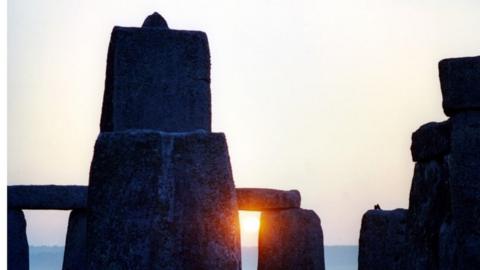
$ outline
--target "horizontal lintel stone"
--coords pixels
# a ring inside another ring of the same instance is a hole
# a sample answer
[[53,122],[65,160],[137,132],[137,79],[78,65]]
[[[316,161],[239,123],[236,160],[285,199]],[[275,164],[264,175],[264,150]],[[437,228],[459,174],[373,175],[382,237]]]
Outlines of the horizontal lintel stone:
[[300,192],[296,190],[292,190],[286,191],[273,189],[259,188],[236,188],[237,197],[237,201],[239,210],[261,211],[264,210],[287,209],[292,208],[299,208],[301,203],[301,197]]
[[7,194],[8,200],[8,209],[51,209],[64,210],[85,208],[87,199],[87,186],[82,186],[68,185],[64,186],[52,185],[17,185],[13,186],[8,186]]

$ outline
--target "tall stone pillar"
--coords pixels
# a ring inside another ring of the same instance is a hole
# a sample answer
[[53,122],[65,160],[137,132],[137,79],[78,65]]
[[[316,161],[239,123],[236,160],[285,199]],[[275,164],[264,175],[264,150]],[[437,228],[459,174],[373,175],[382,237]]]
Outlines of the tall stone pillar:
[[457,263],[455,269],[478,269],[480,262],[480,57],[468,57],[442,60],[439,64],[440,76],[443,98],[443,105],[445,113],[451,117],[452,128],[451,141],[451,152],[448,161],[450,175],[449,179],[451,191],[452,221],[456,229],[457,253]]
[[87,269],[240,269],[240,246],[237,204],[226,142],[223,134],[199,132],[176,134],[151,131],[128,131],[126,132],[102,133],[97,140],[92,163],[88,196],[89,213],[87,235],[89,264]]
[[325,270],[324,259],[323,234],[319,217],[312,210],[298,209],[283,210],[263,211],[261,215],[261,220],[259,234],[259,247],[258,270],[293,270],[297,269],[312,270]]
[[159,14],[155,13],[146,19],[141,28],[127,27],[114,27],[108,52],[107,71],[101,121],[101,133],[96,142],[91,169],[88,195],[87,248],[88,269],[206,269],[240,269],[240,240],[237,202],[225,136],[220,133],[211,133],[210,82],[210,58],[207,38],[204,32],[171,30]]
[[17,270],[29,270],[29,248],[26,233],[26,222],[24,214],[21,209],[8,209],[8,222],[7,226],[8,234],[7,236],[8,240],[8,269]]
[[87,213],[85,209],[74,209],[70,213],[66,238],[65,248],[62,269],[66,270],[87,269],[86,262],[87,247],[86,245],[87,235],[86,237],[87,223]]

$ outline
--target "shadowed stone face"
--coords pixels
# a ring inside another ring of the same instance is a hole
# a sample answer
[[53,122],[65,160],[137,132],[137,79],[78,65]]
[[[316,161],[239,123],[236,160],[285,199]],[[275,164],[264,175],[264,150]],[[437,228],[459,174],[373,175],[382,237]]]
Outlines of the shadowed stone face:
[[300,193],[296,190],[285,191],[272,189],[252,188],[236,188],[237,195],[237,199],[238,205],[239,210],[245,210],[258,211],[280,209],[299,208],[300,206],[301,198]]
[[405,270],[405,256],[407,251],[406,240],[406,222],[407,210],[403,209],[397,209],[392,211],[378,210],[370,210],[365,213],[362,219],[359,246],[359,261],[358,270]]
[[423,125],[416,131],[412,135],[412,139],[411,152],[413,161],[425,161],[440,158],[445,155],[450,151],[450,140],[451,126],[449,121],[439,122],[441,123],[431,122]]
[[223,134],[198,132],[190,133],[166,133],[151,131],[130,131],[128,132],[102,133],[97,140],[91,170],[88,203],[89,210],[87,228],[89,269],[240,269],[240,248],[237,204],[226,142]]
[[26,233],[26,221],[22,210],[12,209],[8,209],[8,223],[7,227],[8,231],[8,269],[21,270],[29,270],[29,250],[27,238]]
[[108,55],[105,88],[100,128],[102,132],[119,131],[130,129],[152,129],[173,132],[185,132],[199,130],[211,131],[210,61],[210,57],[207,37],[205,33],[197,31],[191,31],[169,30],[160,15],[151,15],[146,20],[143,28],[125,27],[114,27],[111,38]]
[[446,219],[449,214],[450,200],[448,189],[448,168],[447,166],[448,158],[437,160],[433,160],[426,162],[418,162],[416,165],[410,193],[410,200],[407,221],[407,230],[410,249],[408,253],[407,269],[438,269],[438,253],[446,251],[439,250],[440,232],[442,224]]
[[290,210],[270,211],[264,211],[261,215],[261,221],[259,235],[259,249],[258,270],[294,270],[298,269],[313,270],[325,270],[324,261],[323,234],[319,218],[312,210],[296,209],[288,209]]
[[451,116],[457,112],[469,110],[480,110],[480,56],[475,57],[455,58],[441,60],[439,64],[439,71],[441,87],[443,98],[443,107],[446,115]]
[[480,112],[461,112],[451,118],[452,124],[452,143],[449,161],[452,209],[452,217],[457,229],[458,251],[458,269],[477,269],[480,264]]
[[64,257],[62,268],[63,270],[67,270],[86,269],[86,261],[87,263],[86,254],[87,253],[86,246],[86,234],[87,224],[86,226],[87,213],[86,209],[76,209],[71,211],[69,218],[68,227],[65,246]]

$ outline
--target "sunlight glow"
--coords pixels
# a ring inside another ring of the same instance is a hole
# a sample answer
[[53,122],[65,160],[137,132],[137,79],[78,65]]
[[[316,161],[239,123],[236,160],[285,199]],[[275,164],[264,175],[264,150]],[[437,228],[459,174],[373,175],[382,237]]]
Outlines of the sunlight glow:
[[239,211],[240,224],[241,234],[241,242],[242,246],[258,246],[258,233],[260,225],[260,212],[252,211]]

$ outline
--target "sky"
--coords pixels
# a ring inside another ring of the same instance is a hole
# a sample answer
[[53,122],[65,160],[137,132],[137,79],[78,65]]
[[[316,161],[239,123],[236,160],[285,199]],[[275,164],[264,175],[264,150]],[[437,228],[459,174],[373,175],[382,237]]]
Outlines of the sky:
[[[172,29],[201,30],[208,34],[211,55],[212,127],[214,132],[224,132],[227,138],[236,187],[257,187],[300,190],[302,197],[302,208],[315,210],[321,219],[326,245],[357,245],[362,214],[378,203],[383,209],[406,208],[414,165],[410,155],[411,133],[425,122],[446,120],[442,110],[437,65],[442,58],[480,55],[480,19],[480,1],[421,0],[314,0],[172,1],[8,0],[8,166],[8,184],[88,184],[88,176],[95,140],[98,134],[105,75],[107,47],[113,25],[140,26],[146,16],[156,11],[162,14]],[[68,212],[54,211],[27,211],[29,240],[32,245],[51,244],[63,245]]]

